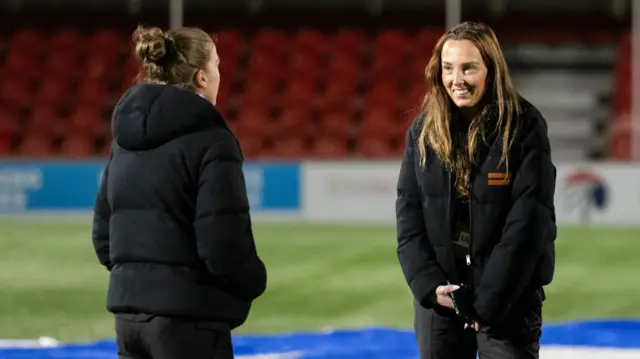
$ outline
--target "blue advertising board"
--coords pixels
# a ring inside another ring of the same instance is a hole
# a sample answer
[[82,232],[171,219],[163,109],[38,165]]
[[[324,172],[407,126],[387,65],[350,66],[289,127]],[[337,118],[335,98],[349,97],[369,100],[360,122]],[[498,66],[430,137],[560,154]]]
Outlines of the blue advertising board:
[[[64,161],[42,162],[20,161],[0,161],[0,213],[14,213],[38,211],[79,211],[92,209],[104,166],[104,161]],[[300,210],[300,166],[295,163],[246,163],[244,169],[249,199],[253,212],[296,212]]]
[[244,165],[244,170],[248,196],[251,207],[253,212],[277,211],[299,212],[301,208],[301,174],[300,165],[296,163],[249,163]]

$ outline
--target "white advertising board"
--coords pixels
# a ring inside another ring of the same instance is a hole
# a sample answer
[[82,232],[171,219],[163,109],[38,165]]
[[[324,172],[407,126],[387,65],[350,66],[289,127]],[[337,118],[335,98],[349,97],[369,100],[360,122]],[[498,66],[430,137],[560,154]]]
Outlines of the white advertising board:
[[[326,163],[306,163],[303,167],[303,205],[304,217],[311,221],[346,222],[352,221],[365,222],[395,222],[396,188],[400,162],[328,162]],[[640,226],[640,165],[606,163],[560,163],[556,164],[558,171],[555,200],[557,220],[559,224],[634,225]]]
[[558,222],[564,224],[628,225],[640,226],[640,165],[604,164],[558,164],[558,177],[556,183],[555,205]]
[[356,221],[366,221],[370,222],[385,221],[395,221],[395,210],[396,188],[400,165],[399,161],[393,162],[335,162],[305,163],[302,169],[303,191],[303,214],[306,219],[313,221],[343,222]]

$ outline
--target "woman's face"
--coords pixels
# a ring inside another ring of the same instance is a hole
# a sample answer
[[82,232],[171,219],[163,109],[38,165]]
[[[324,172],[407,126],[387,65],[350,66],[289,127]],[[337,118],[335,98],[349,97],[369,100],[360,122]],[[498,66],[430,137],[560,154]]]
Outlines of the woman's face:
[[198,92],[206,99],[215,105],[217,100],[217,96],[220,83],[220,77],[219,66],[220,60],[215,46],[213,46],[209,61],[207,68],[196,74],[196,83]]
[[462,109],[468,109],[472,108],[478,104],[484,95],[486,88],[487,68],[477,47],[470,40],[447,40],[444,45],[441,53],[442,81],[447,92],[455,105]]

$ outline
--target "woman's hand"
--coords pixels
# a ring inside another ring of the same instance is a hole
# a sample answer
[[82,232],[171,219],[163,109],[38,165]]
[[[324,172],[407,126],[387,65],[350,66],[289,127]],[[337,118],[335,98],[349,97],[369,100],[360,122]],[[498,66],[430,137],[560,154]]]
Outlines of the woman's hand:
[[435,292],[436,294],[436,302],[441,306],[449,308],[454,309],[453,301],[448,294],[460,288],[456,285],[442,285],[437,287]]
[[480,327],[479,323],[474,321],[472,325],[471,326],[467,323],[465,323],[465,325],[464,329],[466,329],[470,327],[474,329],[477,333],[480,329]]

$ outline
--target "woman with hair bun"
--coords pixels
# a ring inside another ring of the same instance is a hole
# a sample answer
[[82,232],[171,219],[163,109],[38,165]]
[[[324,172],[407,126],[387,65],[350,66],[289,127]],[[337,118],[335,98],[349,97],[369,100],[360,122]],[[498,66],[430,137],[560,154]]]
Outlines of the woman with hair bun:
[[266,268],[257,253],[254,241],[242,164],[243,158],[239,144],[215,106],[220,79],[218,54],[212,36],[197,28],[181,28],[164,31],[158,28],[139,27],[133,34],[136,53],[142,63],[136,84],[126,91],[114,108],[112,120],[113,143],[95,203],[92,238],[98,260],[111,272],[106,307],[114,315],[119,358],[191,358],[224,359],[233,358],[231,330],[245,323],[253,301],[266,289]]

